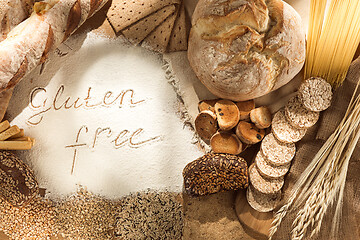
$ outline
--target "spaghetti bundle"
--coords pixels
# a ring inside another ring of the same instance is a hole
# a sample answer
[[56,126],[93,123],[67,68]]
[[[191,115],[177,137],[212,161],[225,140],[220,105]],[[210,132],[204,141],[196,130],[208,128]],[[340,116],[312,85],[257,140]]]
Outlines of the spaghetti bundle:
[[[311,239],[320,232],[324,217],[331,206],[335,205],[335,213],[333,217],[333,224],[331,230],[331,239],[337,239],[346,180],[350,159],[360,138],[360,96],[358,92],[360,84],[360,79],[344,116],[337,128],[314,157],[291,190],[290,196],[284,206],[276,213],[270,233],[270,240],[275,233],[288,212],[296,210],[297,212],[292,226],[291,239],[298,240],[310,237]],[[305,78],[316,77],[321,77],[325,79],[335,88],[343,82],[360,41],[360,0],[311,0],[310,20],[307,45],[307,57],[305,67]]]
[[310,19],[307,43],[307,51],[305,69],[305,78],[314,77],[321,77],[325,79],[334,87],[338,87],[344,80],[352,60],[360,41],[360,1],[356,0],[331,0],[327,6],[327,0],[311,0],[310,5]]

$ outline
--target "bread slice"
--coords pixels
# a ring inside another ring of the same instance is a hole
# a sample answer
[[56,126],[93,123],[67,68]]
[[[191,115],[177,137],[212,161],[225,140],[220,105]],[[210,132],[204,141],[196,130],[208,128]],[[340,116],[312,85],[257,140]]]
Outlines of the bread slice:
[[332,89],[330,84],[323,79],[321,78],[317,78],[313,77],[309,79],[308,79],[302,84],[301,85],[299,89],[299,95],[305,107],[312,111],[314,111],[318,112],[326,110],[331,104],[332,96]]
[[219,99],[213,99],[211,100],[204,100],[199,102],[198,107],[198,108],[200,112],[205,110],[209,110],[215,113],[215,105],[218,100],[219,102]]
[[242,151],[242,143],[235,134],[234,134],[230,132],[220,131],[215,134],[214,134],[210,140],[210,144],[213,151],[213,152],[218,153],[226,153],[236,155],[241,153]]
[[217,116],[219,127],[222,130],[230,130],[235,127],[238,123],[240,118],[240,113],[238,108],[235,103],[229,100],[220,100],[216,102],[215,107],[215,112]]
[[263,129],[259,129],[252,123],[251,123],[244,121],[240,121],[236,128],[236,134],[243,143],[250,144],[255,144],[259,142],[264,138],[265,134],[265,130]]
[[213,135],[217,132],[218,129],[215,112],[214,114],[211,110],[206,110],[199,113],[195,120],[195,127],[196,131],[201,138],[205,140],[210,140]]
[[270,127],[272,122],[272,115],[270,111],[267,107],[263,106],[262,107],[256,108],[250,111],[250,118],[251,120],[258,128],[263,129]]
[[236,104],[239,110],[240,114],[240,120],[249,120],[250,118],[250,112],[255,108],[255,104],[254,100],[250,100],[246,101],[236,102]]
[[184,186],[187,193],[194,196],[202,196],[228,190],[236,190],[245,188],[249,185],[247,163],[243,158],[228,154],[221,154],[209,153],[186,165],[183,171]]

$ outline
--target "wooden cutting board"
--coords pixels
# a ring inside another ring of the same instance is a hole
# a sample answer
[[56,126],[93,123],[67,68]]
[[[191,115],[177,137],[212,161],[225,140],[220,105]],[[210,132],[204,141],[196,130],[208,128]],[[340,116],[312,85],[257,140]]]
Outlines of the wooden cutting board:
[[247,191],[243,190],[238,192],[235,202],[235,210],[241,224],[253,232],[253,234],[259,235],[259,239],[268,239],[269,230],[271,227],[273,219],[273,212],[263,213],[257,211],[252,208],[248,203],[246,197],[246,192]]

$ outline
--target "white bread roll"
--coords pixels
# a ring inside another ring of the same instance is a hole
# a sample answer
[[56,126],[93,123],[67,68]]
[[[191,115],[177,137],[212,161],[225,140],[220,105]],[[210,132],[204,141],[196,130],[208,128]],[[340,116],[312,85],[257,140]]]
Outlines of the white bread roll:
[[243,101],[259,97],[279,88],[287,83],[302,69],[305,59],[305,35],[302,29],[301,18],[293,8],[281,0],[199,0],[198,4],[193,15],[192,24],[189,41],[188,58],[192,67],[200,81],[214,94],[219,97],[236,101]]

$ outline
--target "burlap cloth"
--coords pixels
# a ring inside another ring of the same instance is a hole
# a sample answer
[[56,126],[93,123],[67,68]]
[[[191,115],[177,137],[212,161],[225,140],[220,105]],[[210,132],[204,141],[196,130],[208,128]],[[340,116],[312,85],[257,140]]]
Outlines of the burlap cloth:
[[[344,116],[347,107],[360,76],[360,57],[352,63],[346,79],[342,86],[334,91],[332,106],[322,114],[318,124],[310,129],[304,139],[297,144],[297,152],[290,171],[285,180],[284,193],[284,202],[288,199],[291,189],[300,175],[306,168],[321,147],[336,128]],[[359,190],[360,184],[360,143],[358,143],[350,161],[349,169],[346,181],[342,216],[340,226],[340,232],[337,239],[360,239],[360,194]],[[280,228],[273,238],[278,239],[290,239],[290,233],[292,229],[292,223],[295,217],[296,211],[287,214]],[[334,207],[329,209],[324,219],[320,234],[316,237],[311,239],[329,239],[331,225],[333,221],[334,211]]]

